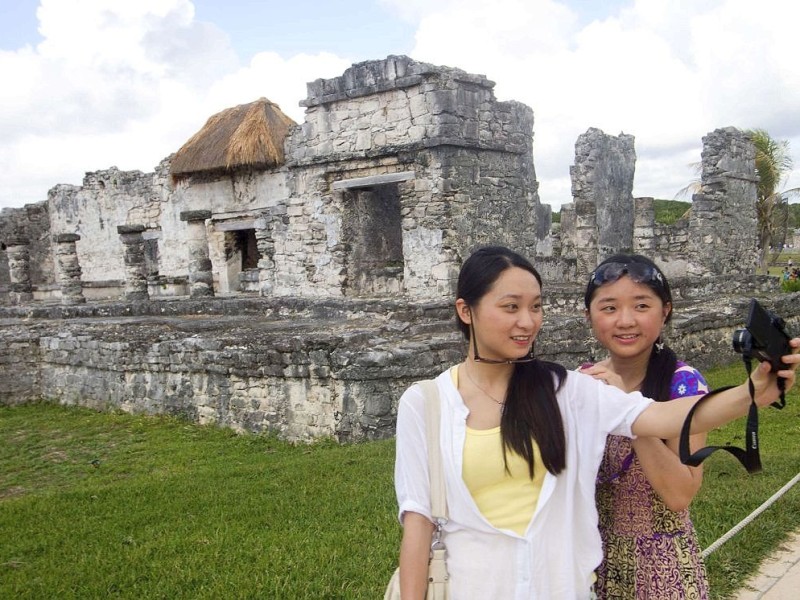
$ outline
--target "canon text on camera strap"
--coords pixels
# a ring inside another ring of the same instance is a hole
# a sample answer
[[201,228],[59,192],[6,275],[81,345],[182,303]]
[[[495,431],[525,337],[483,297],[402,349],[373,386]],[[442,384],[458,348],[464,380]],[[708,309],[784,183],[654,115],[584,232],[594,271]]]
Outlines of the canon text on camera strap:
[[[760,458],[758,432],[758,408],[755,402],[755,391],[750,375],[752,368],[752,358],[746,355],[744,359],[748,376],[748,386],[751,399],[751,403],[749,408],[745,433],[745,449],[729,445],[723,446],[707,446],[692,454],[690,450],[689,440],[692,418],[695,411],[704,400],[733,386],[724,387],[707,393],[696,402],[687,415],[682,428],[679,441],[679,455],[682,463],[691,466],[698,466],[709,456],[714,452],[721,449],[729,452],[737,458],[749,473],[755,473],[762,470]],[[777,408],[783,408],[785,404],[784,379],[778,378],[778,384],[781,392],[779,401],[771,405]]]

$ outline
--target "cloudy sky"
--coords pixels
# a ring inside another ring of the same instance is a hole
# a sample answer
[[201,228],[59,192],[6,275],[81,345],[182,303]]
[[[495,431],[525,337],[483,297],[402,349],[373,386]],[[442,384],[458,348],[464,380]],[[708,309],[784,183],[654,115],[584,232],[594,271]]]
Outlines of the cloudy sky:
[[209,116],[225,108],[266,96],[301,123],[307,81],[337,76],[354,63],[403,53],[417,60],[483,74],[495,82],[497,99],[522,101],[534,109],[534,158],[542,201],[557,207],[571,200],[569,176],[576,138],[590,127],[636,136],[637,163],[634,195],[671,198],[695,177],[690,165],[700,160],[701,137],[718,127],[765,128],[774,138],[789,141],[796,167],[784,188],[800,186],[800,52],[796,34],[800,5],[779,0],[463,0],[136,0],[0,0],[0,208],[45,200],[49,189],[58,183],[81,184],[84,173],[112,167],[149,172],[200,128]]

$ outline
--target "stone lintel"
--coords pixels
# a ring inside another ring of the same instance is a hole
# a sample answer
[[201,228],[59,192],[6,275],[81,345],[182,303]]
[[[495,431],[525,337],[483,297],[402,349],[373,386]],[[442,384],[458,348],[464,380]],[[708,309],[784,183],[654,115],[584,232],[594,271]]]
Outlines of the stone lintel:
[[180,214],[180,220],[189,222],[190,221],[203,221],[211,218],[212,214],[211,210],[190,210],[186,211],[182,211]]
[[153,229],[145,230],[142,234],[142,238],[145,240],[161,239],[162,235],[160,227],[159,229]]
[[30,238],[23,236],[9,236],[4,242],[6,246],[15,246],[30,245]]
[[488,143],[475,140],[466,140],[460,137],[442,136],[434,136],[423,140],[423,148],[433,148],[441,146],[449,146],[514,154],[522,154],[526,152],[525,146],[521,144],[516,144],[510,143],[504,144]]
[[214,223],[214,230],[219,232],[247,230],[256,228],[256,218],[251,219],[226,221]]
[[143,225],[118,225],[117,230],[118,234],[131,234],[142,233],[147,228]]
[[64,233],[60,234],[57,234],[52,237],[56,243],[62,243],[75,242],[79,241],[82,237],[78,234],[72,233]]
[[331,188],[333,190],[339,190],[370,187],[411,180],[415,178],[415,171],[405,171],[403,172],[393,173],[363,177],[341,180],[333,182]]

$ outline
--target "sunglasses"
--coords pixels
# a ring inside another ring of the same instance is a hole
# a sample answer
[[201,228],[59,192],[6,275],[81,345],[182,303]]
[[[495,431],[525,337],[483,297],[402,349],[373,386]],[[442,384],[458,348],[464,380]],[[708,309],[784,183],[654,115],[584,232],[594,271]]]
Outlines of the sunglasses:
[[623,263],[612,262],[601,265],[590,275],[590,285],[596,287],[608,283],[612,283],[626,275],[635,283],[656,283],[660,286],[664,287],[664,276],[658,269],[641,263]]

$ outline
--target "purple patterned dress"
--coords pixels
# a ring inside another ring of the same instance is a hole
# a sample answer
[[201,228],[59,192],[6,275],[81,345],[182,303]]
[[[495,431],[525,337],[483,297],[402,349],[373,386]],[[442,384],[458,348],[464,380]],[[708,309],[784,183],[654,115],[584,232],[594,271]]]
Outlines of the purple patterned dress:
[[[596,497],[599,514],[599,526],[603,543],[604,559],[597,571],[596,593],[598,599],[707,599],[709,595],[705,569],[688,510],[674,512],[667,508],[648,482],[632,448],[630,439],[618,436],[608,436],[604,457],[598,476]],[[709,388],[699,371],[679,361],[671,385],[671,399],[705,393]]]

